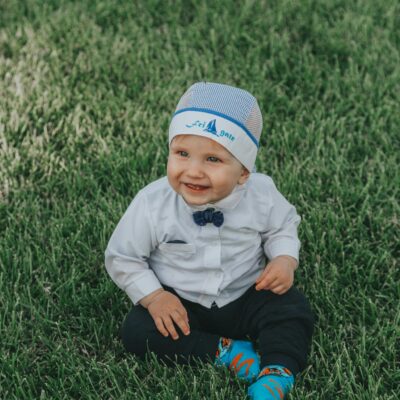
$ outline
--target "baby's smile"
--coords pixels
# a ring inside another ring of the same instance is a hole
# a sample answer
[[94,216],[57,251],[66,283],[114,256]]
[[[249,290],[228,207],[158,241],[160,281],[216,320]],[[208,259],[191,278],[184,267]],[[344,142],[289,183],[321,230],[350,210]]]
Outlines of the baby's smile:
[[184,183],[185,186],[190,189],[196,191],[203,191],[209,188],[209,186],[199,185],[197,185],[189,183]]

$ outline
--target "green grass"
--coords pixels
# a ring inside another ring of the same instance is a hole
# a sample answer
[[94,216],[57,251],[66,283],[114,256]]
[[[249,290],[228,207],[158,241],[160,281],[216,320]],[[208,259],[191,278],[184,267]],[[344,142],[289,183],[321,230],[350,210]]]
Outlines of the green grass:
[[118,331],[130,305],[128,299],[111,281],[103,267],[103,252],[116,223],[139,188],[165,173],[168,121],[179,98],[190,84],[198,80],[224,82],[248,89],[259,99],[265,122],[257,169],[270,175],[303,217],[300,233],[303,246],[297,284],[305,291],[318,317],[309,366],[301,376],[290,399],[398,399],[400,292],[399,254],[400,62],[400,6],[398,0],[266,1],[78,1],[0,0],[0,399],[245,399],[246,385],[211,367],[167,369],[152,359],[143,364],[123,351]]

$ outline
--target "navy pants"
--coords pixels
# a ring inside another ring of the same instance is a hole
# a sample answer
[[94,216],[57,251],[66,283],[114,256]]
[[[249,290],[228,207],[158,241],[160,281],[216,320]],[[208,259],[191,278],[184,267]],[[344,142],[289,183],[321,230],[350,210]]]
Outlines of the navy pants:
[[[283,295],[277,295],[267,290],[256,291],[254,285],[238,299],[221,308],[215,306],[210,309],[179,297],[188,314],[191,331],[190,335],[186,336],[176,327],[179,336],[179,340],[173,340],[170,336],[164,337],[159,333],[149,312],[141,306],[134,306],[128,314],[122,328],[122,340],[127,351],[143,359],[149,350],[165,361],[175,360],[180,363],[188,363],[195,360],[211,361],[215,359],[219,338],[223,337],[237,339],[249,339],[253,341],[261,357],[261,367],[271,364],[279,364],[285,366],[295,374],[305,368],[313,330],[313,316],[307,300],[301,292],[293,287]],[[170,287],[165,289],[177,295]]]

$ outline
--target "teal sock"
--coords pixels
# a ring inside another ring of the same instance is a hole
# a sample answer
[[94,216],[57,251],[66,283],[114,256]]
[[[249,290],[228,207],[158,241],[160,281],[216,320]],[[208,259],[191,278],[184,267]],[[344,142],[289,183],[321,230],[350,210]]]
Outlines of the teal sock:
[[285,398],[288,393],[292,388],[294,384],[294,378],[292,373],[285,367],[278,365],[269,365],[262,369],[256,381],[249,387],[248,392],[249,395],[252,400],[281,400]]
[[225,338],[221,338],[218,345],[215,363],[217,365],[223,365],[234,371],[238,377],[251,382],[257,377],[260,371],[259,358],[251,342],[247,341],[234,340]]

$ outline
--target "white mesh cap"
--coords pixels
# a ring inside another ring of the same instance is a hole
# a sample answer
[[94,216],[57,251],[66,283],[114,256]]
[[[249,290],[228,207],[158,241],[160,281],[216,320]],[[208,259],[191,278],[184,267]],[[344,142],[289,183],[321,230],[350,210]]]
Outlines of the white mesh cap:
[[191,86],[180,99],[171,122],[169,130],[169,144],[176,135],[189,134],[198,135],[207,137],[219,143],[232,153],[249,171],[253,171],[263,124],[261,112],[255,97],[245,90],[222,84],[206,82],[199,82]]

